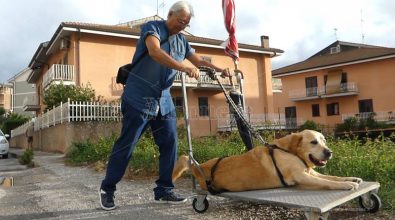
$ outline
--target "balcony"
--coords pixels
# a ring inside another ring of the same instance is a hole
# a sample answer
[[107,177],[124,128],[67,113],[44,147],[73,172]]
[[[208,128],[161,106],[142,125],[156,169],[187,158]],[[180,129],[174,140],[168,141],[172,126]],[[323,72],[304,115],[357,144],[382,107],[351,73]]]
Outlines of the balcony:
[[44,75],[43,79],[42,86],[45,89],[49,87],[50,85],[63,83],[65,85],[75,85],[75,76],[74,65],[69,65],[55,64],[51,66],[51,67]]
[[325,98],[336,97],[357,95],[358,93],[358,89],[356,83],[343,83],[338,85],[315,87],[297,90],[293,90],[289,92],[289,98],[293,101],[300,101],[316,99]]
[[[201,75],[197,81],[195,78],[192,78],[186,77],[186,87],[189,87],[194,89],[213,90],[222,91],[217,81],[216,80],[212,80],[208,75]],[[177,71],[175,79],[173,83],[173,88],[180,88],[182,87],[181,80],[182,75],[180,71]],[[227,89],[231,88],[232,86],[231,82],[230,82],[229,78],[219,78],[220,81],[223,86]],[[234,85],[238,86],[237,83],[233,82]]]
[[40,109],[39,100],[37,95],[35,94],[30,94],[25,97],[23,101],[23,110],[26,111],[36,111]]

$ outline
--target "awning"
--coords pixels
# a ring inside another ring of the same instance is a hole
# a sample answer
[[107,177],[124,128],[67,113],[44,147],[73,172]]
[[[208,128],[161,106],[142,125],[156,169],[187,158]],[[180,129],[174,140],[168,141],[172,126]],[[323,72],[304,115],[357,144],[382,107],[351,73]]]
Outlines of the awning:
[[336,70],[333,70],[328,72],[326,85],[326,92],[324,93],[329,94],[338,93],[342,90],[340,90],[342,74],[343,71],[340,69]]

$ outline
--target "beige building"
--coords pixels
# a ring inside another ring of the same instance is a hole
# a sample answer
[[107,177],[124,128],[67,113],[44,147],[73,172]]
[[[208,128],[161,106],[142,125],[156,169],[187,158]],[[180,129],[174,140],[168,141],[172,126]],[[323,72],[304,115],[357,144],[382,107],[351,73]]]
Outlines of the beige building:
[[370,112],[374,112],[376,120],[390,122],[394,122],[395,116],[395,103],[394,99],[395,95],[395,48],[381,47],[377,46],[337,41],[305,60],[273,71],[273,78],[281,79],[282,85],[282,93],[275,93],[274,104],[276,109],[284,112],[287,122],[290,126],[307,120],[311,120],[324,125],[328,125],[333,128],[336,124],[340,123],[346,118],[351,116],[366,117]]
[[[115,100],[120,98],[123,87],[115,82],[116,73],[119,67],[131,61],[140,32],[139,28],[141,24],[153,19],[162,19],[156,16],[118,25],[105,25],[67,22],[61,23],[49,41],[41,44],[34,55],[29,65],[32,70],[27,82],[36,84],[36,94],[35,103],[29,105],[28,110],[34,110],[40,115],[45,108],[42,97],[46,89],[54,83],[61,83],[80,86],[89,83],[95,90],[97,95],[101,95],[107,100]],[[239,67],[245,74],[244,84],[246,105],[250,115],[256,115],[274,113],[271,68],[271,58],[283,54],[282,50],[269,47],[268,37],[261,36],[261,46],[239,44],[240,62]],[[228,106],[220,88],[216,83],[207,78],[202,77],[199,81],[189,80],[187,89],[193,135],[204,135],[216,133],[220,127],[227,126],[222,119],[228,117]],[[223,67],[234,67],[233,61],[229,57],[225,56],[221,40],[212,39],[195,36],[187,32],[183,32],[188,40],[199,56]],[[182,96],[180,78],[176,76],[176,80],[171,91],[177,106],[182,106]],[[229,88],[231,83],[227,78],[222,82]]]
[[5,112],[10,112],[12,109],[12,96],[13,92],[12,85],[6,84],[0,84],[0,107],[4,108]]

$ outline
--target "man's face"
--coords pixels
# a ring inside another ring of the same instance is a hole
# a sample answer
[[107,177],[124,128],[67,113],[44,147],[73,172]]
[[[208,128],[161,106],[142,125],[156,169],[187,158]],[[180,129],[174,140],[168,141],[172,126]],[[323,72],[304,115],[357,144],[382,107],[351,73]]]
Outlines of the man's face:
[[184,29],[189,26],[189,23],[191,18],[190,14],[182,10],[183,11],[175,12],[170,12],[167,21],[167,25],[169,29],[171,35],[173,34],[177,34]]

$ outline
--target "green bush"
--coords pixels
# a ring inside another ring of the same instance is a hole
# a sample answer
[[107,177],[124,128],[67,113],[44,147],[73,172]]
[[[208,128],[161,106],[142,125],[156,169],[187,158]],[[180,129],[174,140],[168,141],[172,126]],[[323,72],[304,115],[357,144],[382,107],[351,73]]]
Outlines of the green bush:
[[76,164],[93,163],[99,161],[106,161],[112,149],[113,144],[116,139],[116,135],[112,135],[112,136],[107,138],[103,137],[100,138],[95,142],[88,140],[81,142],[77,142],[73,143],[67,155],[71,163]]
[[346,132],[361,131],[379,129],[389,128],[391,126],[383,122],[378,122],[374,119],[375,113],[370,113],[368,117],[366,118],[360,118],[359,120],[355,117],[350,117],[345,119],[343,123],[337,125],[335,129],[335,132]]
[[6,112],[6,110],[2,107],[0,107],[0,116],[4,115]]
[[27,122],[30,118],[23,115],[15,114],[17,113],[13,113],[3,120],[3,122],[1,130],[2,130],[4,134],[10,134],[12,130]]
[[[72,101],[86,101],[86,102],[95,100],[95,91],[90,85],[89,82],[85,87],[83,86],[79,87],[72,85],[65,85],[61,83],[62,84],[54,84],[49,87],[44,93],[44,95],[43,99],[44,103],[47,107],[47,109],[53,108],[55,106],[59,106],[61,102],[62,103],[67,102],[69,98]],[[96,98],[96,99],[100,99],[100,97]]]
[[30,149],[26,149],[22,155],[22,156],[18,158],[20,164],[24,165],[28,165],[30,167],[34,167],[34,164],[33,160],[34,156],[33,150]]
[[311,120],[307,120],[303,125],[301,125],[299,129],[302,130],[308,129],[311,130],[319,131],[320,129],[319,130],[319,125],[315,122]]

